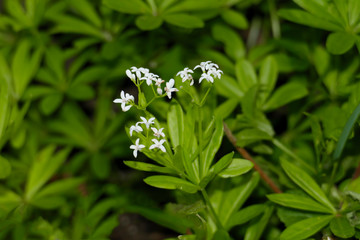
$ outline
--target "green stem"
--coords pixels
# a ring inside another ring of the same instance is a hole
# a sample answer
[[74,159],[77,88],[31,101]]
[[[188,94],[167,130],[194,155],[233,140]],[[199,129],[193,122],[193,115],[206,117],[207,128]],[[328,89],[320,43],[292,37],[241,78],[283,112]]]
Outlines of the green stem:
[[299,157],[282,143],[278,140],[277,139],[273,139],[272,141],[274,145],[278,147],[280,149],[285,153],[287,154],[296,160],[304,166],[310,172],[314,174],[316,174],[315,170],[307,163],[302,159]]
[[198,126],[199,150],[199,175],[201,180],[203,176],[203,161],[202,157],[203,141],[202,122],[202,120],[201,109],[199,105],[198,110]]
[[205,189],[201,189],[201,192],[206,204],[209,211],[210,215],[213,219],[215,223],[219,230],[220,229],[224,229],[224,228],[221,223],[215,211],[215,210],[212,205],[207,193]]

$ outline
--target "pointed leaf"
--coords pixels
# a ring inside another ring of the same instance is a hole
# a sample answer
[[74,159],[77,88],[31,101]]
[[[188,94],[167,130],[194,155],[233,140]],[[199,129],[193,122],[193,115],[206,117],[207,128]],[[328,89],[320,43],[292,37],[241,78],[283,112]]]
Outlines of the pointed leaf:
[[230,218],[226,226],[225,226],[228,230],[235,226],[243,224],[249,221],[260,214],[265,210],[265,205],[261,204],[256,204],[247,207],[233,214]]
[[335,217],[331,215],[324,215],[326,216],[322,216],[310,218],[298,222],[285,229],[280,236],[280,240],[300,240],[305,239],[320,231],[323,228]]
[[124,164],[134,169],[142,171],[155,172],[172,174],[176,174],[176,172],[166,167],[163,167],[148,163],[136,161],[124,161]]
[[310,198],[300,195],[285,193],[281,194],[273,194],[267,195],[270,201],[274,202],[280,205],[287,207],[299,209],[308,211],[326,213],[334,213],[327,207],[322,205],[315,201]]
[[11,166],[7,159],[0,155],[0,179],[2,179],[6,178],[10,175],[11,171]]
[[334,32],[336,33],[331,33],[328,37],[326,43],[326,47],[329,52],[333,54],[338,55],[343,54],[349,50],[354,46],[356,39],[354,35],[346,32]]
[[355,232],[355,231],[354,227],[353,227],[345,216],[338,216],[331,220],[330,224],[330,228],[333,234],[338,237],[343,238],[349,238],[354,236]]
[[175,189],[183,190],[182,191],[190,193],[195,193],[200,189],[197,186],[185,180],[175,177],[162,175],[159,175],[155,176],[151,176],[144,179],[144,182],[150,185],[159,188],[176,190]]
[[234,158],[229,166],[222,171],[218,174],[219,176],[224,178],[235,177],[246,173],[252,169],[254,165],[253,163],[248,160],[244,159]]
[[182,109],[180,105],[176,102],[170,106],[170,109],[167,116],[168,120],[168,126],[170,138],[173,146],[175,147],[179,145],[182,145],[184,140],[183,141],[184,135],[183,137],[184,127],[184,114]]
[[108,7],[115,10],[123,13],[138,14],[144,13],[147,12],[151,13],[151,11],[149,7],[141,0],[130,0],[132,1],[126,0],[103,0],[103,4]]
[[183,13],[176,13],[178,14],[174,14],[164,15],[163,17],[165,21],[169,23],[180,27],[187,28],[201,28],[204,26],[204,22],[199,18],[195,16]]
[[150,15],[142,15],[137,18],[135,22],[138,27],[142,30],[152,30],[158,28],[162,25],[163,20],[158,16]]
[[328,208],[331,212],[335,213],[336,211],[335,209],[325,194],[315,181],[314,179],[309,176],[306,172],[297,166],[284,159],[280,159],[282,167],[290,178],[292,180],[300,187],[312,197],[320,203]]

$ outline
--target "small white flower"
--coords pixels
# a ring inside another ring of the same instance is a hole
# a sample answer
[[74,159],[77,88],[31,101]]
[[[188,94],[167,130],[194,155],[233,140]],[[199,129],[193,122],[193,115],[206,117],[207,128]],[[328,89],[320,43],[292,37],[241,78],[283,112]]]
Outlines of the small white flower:
[[149,69],[145,68],[142,67],[138,68],[134,66],[130,68],[132,69],[131,70],[133,73],[134,71],[138,79],[142,78],[141,77],[141,74],[149,73]]
[[131,73],[131,72],[128,68],[126,71],[126,75],[133,81],[135,81],[135,75]]
[[206,66],[211,63],[211,61],[207,61],[205,62],[201,62],[200,65],[195,66],[194,69],[195,70],[197,68],[201,68],[201,69],[204,73],[207,69]]
[[189,73],[193,73],[193,70],[192,70],[187,67],[182,71],[179,71],[176,76],[180,75],[181,79],[182,77],[182,82],[184,82],[188,80],[192,81],[190,82],[190,86],[192,86],[194,82],[192,75]]
[[143,131],[143,129],[139,126],[139,122],[137,123],[135,123],[137,124],[130,127],[130,131],[128,132],[130,132],[130,136],[132,136],[133,131],[138,132],[138,133]]
[[133,105],[129,105],[127,106],[125,105],[131,101],[134,101],[134,97],[131,95],[127,93],[125,94],[123,90],[122,90],[120,94],[120,100],[119,98],[114,100],[113,102],[116,103],[121,103],[121,107],[124,112],[128,111],[132,106]]
[[157,93],[160,95],[162,95],[163,92],[161,88],[159,86],[157,89]]
[[156,81],[156,80],[159,76],[152,73],[145,73],[144,77],[140,78],[140,80],[146,80],[146,83],[149,87],[152,83],[152,81]]
[[149,147],[150,150],[155,148],[159,148],[161,151],[166,152],[166,150],[164,146],[163,147],[163,143],[167,140],[163,139],[162,138],[159,142],[157,139],[153,139],[151,140],[155,143]]
[[148,129],[151,124],[155,124],[154,123],[155,118],[153,117],[148,120],[144,117],[140,117],[142,120],[143,121],[138,123],[143,124],[145,124],[147,129]]
[[155,81],[155,85],[159,87],[164,81],[163,79],[159,78],[155,78],[154,81]]
[[213,83],[214,81],[213,77],[209,74],[207,73],[202,73],[202,74],[199,80],[199,82],[200,84],[202,80],[205,79],[209,82]]
[[145,145],[139,144],[140,139],[138,138],[135,143],[135,145],[131,145],[130,148],[131,149],[135,150],[133,152],[134,157],[137,158],[137,151],[141,151],[142,148],[145,148]]
[[211,74],[215,77],[219,79],[221,78],[221,74],[223,74],[223,71],[219,70],[218,70],[215,68],[210,68],[207,73],[208,75],[212,75]]
[[165,133],[164,135],[163,130],[164,128],[157,129],[153,127],[151,128],[154,133],[154,137],[155,135],[158,139],[161,135],[161,137],[165,137]]
[[169,82],[166,83],[166,87],[164,89],[169,99],[171,99],[172,96],[171,95],[172,92],[175,92],[179,90],[175,88],[174,87],[175,82],[174,79],[170,79]]
[[210,62],[212,61],[208,61],[208,62],[205,67],[206,70],[208,70],[212,68],[218,69],[219,68],[217,64],[213,63]]

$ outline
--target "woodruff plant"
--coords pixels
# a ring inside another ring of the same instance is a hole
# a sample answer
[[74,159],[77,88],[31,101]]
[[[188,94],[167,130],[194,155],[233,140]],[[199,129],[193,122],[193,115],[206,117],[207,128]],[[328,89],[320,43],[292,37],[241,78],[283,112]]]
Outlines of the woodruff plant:
[[[165,189],[177,189],[189,194],[189,199],[198,199],[202,206],[194,213],[201,227],[189,226],[196,233],[191,237],[211,239],[220,234],[225,239],[229,238],[227,231],[236,224],[229,217],[235,214],[241,204],[234,204],[235,208],[228,209],[225,217],[221,217],[219,205],[214,203],[208,193],[207,186],[217,176],[225,178],[239,176],[249,171],[254,166],[249,160],[233,158],[233,152],[224,156],[215,163],[214,158],[221,145],[223,134],[223,126],[221,114],[215,114],[215,109],[206,104],[206,100],[213,86],[214,81],[220,79],[223,72],[219,68],[217,64],[207,61],[199,64],[192,69],[188,68],[178,72],[175,78],[166,82],[157,75],[144,68],[133,67],[125,72],[138,89],[137,102],[134,96],[121,90],[120,98],[114,100],[114,103],[120,103],[123,111],[129,111],[132,107],[136,107],[140,120],[126,129],[133,144],[129,148],[133,150],[133,154],[136,159],[141,152],[158,164],[136,161],[125,161],[126,165],[139,170],[157,172],[163,174],[148,177],[143,181],[152,186]],[[152,114],[147,109],[150,104],[158,105],[156,100],[167,96],[171,100],[165,121],[161,122]],[[194,87],[196,70],[202,71],[198,81],[199,85]],[[172,98],[175,92],[178,92],[178,101]],[[183,99],[184,104],[179,104]]]

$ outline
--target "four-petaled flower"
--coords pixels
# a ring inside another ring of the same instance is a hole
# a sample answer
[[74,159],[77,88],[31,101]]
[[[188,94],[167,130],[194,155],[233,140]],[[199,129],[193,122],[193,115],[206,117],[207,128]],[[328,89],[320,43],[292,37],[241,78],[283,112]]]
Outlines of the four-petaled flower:
[[182,82],[184,82],[188,80],[190,80],[190,86],[192,86],[194,82],[192,75],[189,73],[193,73],[193,70],[192,70],[187,67],[182,71],[179,71],[176,76],[180,75],[181,79],[182,77]]
[[120,96],[122,98],[118,99],[120,98],[114,100],[113,102],[116,103],[121,103],[121,107],[124,112],[128,111],[132,106],[133,105],[129,105],[127,106],[125,105],[131,101],[134,101],[134,97],[131,95],[127,93],[125,95],[124,91],[121,91]]
[[134,157],[137,158],[137,151],[141,151],[141,149],[145,148],[145,145],[139,144],[140,139],[139,138],[135,141],[135,145],[131,145],[130,148],[131,149],[135,150],[133,152]]
[[159,76],[155,74],[151,73],[145,73],[144,77],[141,77],[140,80],[146,80],[146,83],[149,87],[152,83],[152,81],[156,81],[156,80]]
[[194,69],[195,70],[197,68],[201,68],[201,69],[204,73],[207,69],[207,64],[208,66],[211,62],[212,61],[207,61],[205,62],[201,62],[200,65],[195,66]]
[[148,129],[151,124],[154,124],[155,117],[153,117],[148,120],[144,117],[140,117],[142,120],[143,121],[138,123],[143,124],[145,124],[147,129]]
[[162,128],[158,129],[153,127],[151,128],[154,133],[154,137],[155,135],[158,139],[161,135],[161,137],[165,137],[165,133],[164,135],[163,130],[165,128]]
[[138,133],[143,131],[143,129],[139,126],[139,122],[137,123],[136,124],[136,125],[131,126],[130,129],[129,134],[130,132],[130,136],[132,136],[133,131],[138,132]]
[[208,73],[208,75],[212,74],[213,76],[219,79],[221,78],[221,74],[223,74],[223,71],[219,70],[215,68],[210,68],[207,73]]
[[171,95],[172,92],[175,92],[179,90],[175,88],[174,87],[175,82],[174,79],[170,79],[169,82],[166,83],[166,87],[164,89],[169,99],[171,99],[172,96]]
[[155,148],[159,148],[161,151],[166,152],[166,150],[164,146],[163,147],[163,143],[167,140],[163,139],[160,140],[160,141],[156,139],[152,139],[152,141],[155,143],[149,147],[150,150]]
[[207,73],[202,73],[202,74],[199,80],[199,82],[200,84],[202,80],[205,79],[209,82],[213,83],[214,81],[213,77],[209,74]]
[[138,68],[134,66],[130,68],[132,69],[131,70],[133,73],[134,71],[136,75],[139,80],[141,78],[141,74],[144,74],[149,72],[149,69],[145,68],[142,67]]

